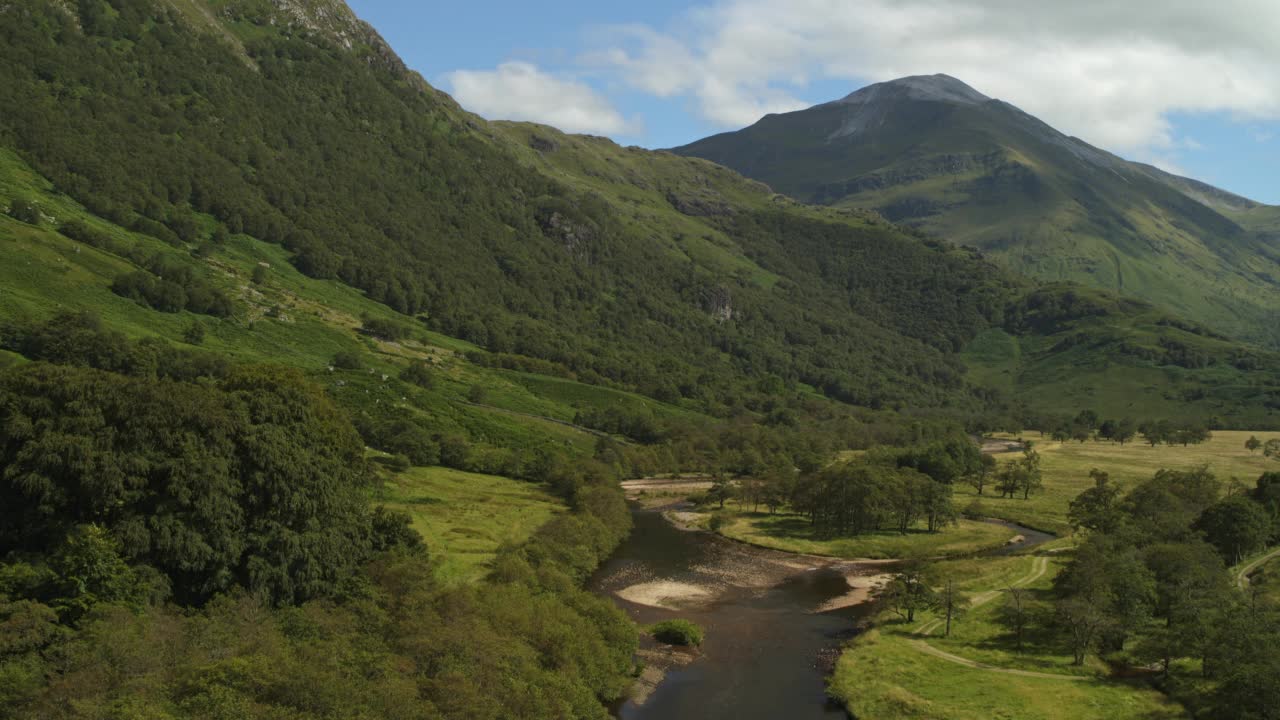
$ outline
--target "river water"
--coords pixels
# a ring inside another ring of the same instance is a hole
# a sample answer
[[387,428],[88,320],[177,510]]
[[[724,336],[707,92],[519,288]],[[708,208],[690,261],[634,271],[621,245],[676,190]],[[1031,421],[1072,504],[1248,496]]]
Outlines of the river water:
[[[633,532],[593,578],[590,588],[611,598],[642,626],[675,617],[690,619],[705,628],[705,640],[699,652],[680,656],[674,665],[658,659],[655,664],[669,668],[665,677],[642,703],[629,699],[614,709],[619,720],[710,720],[715,718],[813,720],[847,718],[846,712],[825,697],[825,676],[840,644],[851,636],[859,619],[870,613],[863,580],[891,569],[882,563],[860,563],[792,555],[747,546],[708,533],[679,530],[656,511],[635,511]],[[1011,525],[1027,538],[1027,543],[1009,549],[1020,550],[1053,537]]]
[[[746,546],[710,534],[677,529],[657,512],[637,511],[633,533],[593,578],[592,589],[610,596],[640,625],[680,616],[704,627],[705,643],[691,663],[674,667],[643,705],[630,700],[616,709],[620,720],[733,718],[742,720],[787,718],[797,720],[847,717],[840,708],[827,702],[820,656],[823,650],[833,651],[850,633],[866,605],[853,605],[820,612],[826,604],[837,603],[851,591],[845,575],[861,571],[853,564],[816,562]],[[669,583],[671,596],[651,591],[637,602],[619,596],[637,597],[628,588],[644,589]],[[882,570],[870,565],[864,572],[871,574]]]

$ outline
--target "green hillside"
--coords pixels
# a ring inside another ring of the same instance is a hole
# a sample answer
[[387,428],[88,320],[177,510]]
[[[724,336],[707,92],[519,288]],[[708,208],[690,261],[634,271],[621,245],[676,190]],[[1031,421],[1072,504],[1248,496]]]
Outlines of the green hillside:
[[674,150],[680,154],[707,158],[769,184],[774,189],[804,201],[844,207],[864,207],[956,243],[980,248],[1013,270],[1047,281],[1069,280],[1141,298],[1235,337],[1276,346],[1280,341],[1275,318],[1280,309],[1280,276],[1275,239],[1258,232],[1274,225],[1276,210],[1199,183],[1126,161],[1060,133],[1009,104],[986,97],[951,77],[930,75],[870,86],[844,99],[793,113],[768,116],[749,128],[707,138]]

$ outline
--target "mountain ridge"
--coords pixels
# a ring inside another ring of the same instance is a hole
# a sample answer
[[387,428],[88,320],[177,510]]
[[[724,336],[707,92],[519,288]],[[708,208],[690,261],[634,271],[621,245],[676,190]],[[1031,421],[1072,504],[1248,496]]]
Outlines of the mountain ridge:
[[1016,271],[1044,280],[1070,280],[1135,295],[1246,339],[1280,347],[1280,332],[1272,321],[1280,308],[1280,267],[1273,209],[1202,183],[1131,162],[1061,132],[1005,101],[989,98],[952,77],[917,76],[868,86],[842,99],[789,113],[767,116],[748,128],[712,136],[670,151],[719,162],[801,201],[845,207],[864,207],[953,242],[980,247]]

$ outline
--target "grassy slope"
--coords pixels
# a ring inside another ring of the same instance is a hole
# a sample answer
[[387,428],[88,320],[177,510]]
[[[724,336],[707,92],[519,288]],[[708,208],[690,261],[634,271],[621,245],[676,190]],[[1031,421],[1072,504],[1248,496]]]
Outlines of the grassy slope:
[[[1196,420],[1215,418],[1228,427],[1268,427],[1280,424],[1280,410],[1258,402],[1265,387],[1272,387],[1276,380],[1267,374],[1234,366],[1231,361],[1238,346],[1231,342],[1195,334],[1160,322],[1166,315],[1153,309],[1078,321],[1055,334],[1014,336],[995,327],[976,336],[961,354],[972,382],[1001,390],[1044,412],[1071,414],[1088,407],[1107,417],[1163,417]],[[1178,344],[1212,360],[1212,365],[1193,369],[1146,359],[1137,353],[1148,352],[1159,355],[1167,344]],[[1275,357],[1275,353],[1261,353],[1265,357]]]
[[487,571],[489,562],[503,544],[522,541],[557,513],[566,509],[563,503],[541,489],[528,483],[497,476],[478,474],[443,468],[413,468],[392,477],[374,495],[375,501],[394,509],[405,511],[413,518],[413,526],[424,538],[433,555],[438,561],[437,576],[448,582],[477,580]]
[[[1003,631],[993,620],[1001,600],[997,598],[975,609],[954,623],[951,639],[931,638],[929,644],[948,653],[997,667],[1051,674],[1094,676],[1084,680],[1032,677],[963,666],[923,652],[914,645],[918,630],[934,618],[927,613],[911,624],[889,621],[857,638],[840,658],[830,684],[832,694],[846,704],[856,716],[884,720],[911,718],[922,720],[1078,720],[1155,720],[1187,717],[1183,709],[1146,685],[1098,678],[1102,666],[1073,667],[1057,646],[1043,645],[1033,638],[1019,655]],[[1031,575],[1035,558],[1021,556],[1006,558],[945,562],[945,570],[963,579],[962,588],[972,596],[988,590],[998,590]],[[1051,570],[1028,586],[1033,594],[1043,595],[1053,575]]]
[[[1274,469],[1277,464],[1258,453],[1249,453],[1244,447],[1245,439],[1256,434],[1259,438],[1280,437],[1280,432],[1217,431],[1209,442],[1188,447],[1163,445],[1152,448],[1138,440],[1122,446],[1111,442],[1059,443],[1037,438],[1037,433],[1026,433],[1042,456],[1044,489],[1027,500],[995,498],[988,493],[981,499],[985,514],[1059,533],[1068,531],[1067,513],[1069,501],[1093,484],[1088,472],[1094,467],[1110,472],[1112,480],[1128,487],[1149,478],[1158,470],[1164,468],[1182,470],[1206,464],[1224,483],[1235,477],[1250,487],[1261,473]],[[969,486],[957,486],[957,503],[962,507],[978,497]],[[1019,456],[1016,452],[998,457],[1010,460]]]
[[[283,363],[307,370],[347,407],[375,401],[402,404],[477,439],[502,438],[508,446],[550,442],[589,456],[597,436],[565,424],[581,407],[642,406],[656,416],[701,418],[697,413],[624,392],[562,378],[479,367],[468,362],[462,354],[479,348],[417,326],[412,339],[394,343],[375,341],[356,332],[365,316],[412,322],[339,282],[314,280],[295,271],[282,247],[239,234],[204,260],[194,260],[187,251],[97,219],[53,188],[12,154],[0,150],[0,208],[14,197],[34,198],[46,217],[39,226],[27,225],[0,213],[0,319],[37,322],[63,310],[91,310],[113,328],[133,337],[158,337],[180,345],[185,329],[198,320],[208,329],[202,347],[241,361]],[[395,478],[382,500],[410,511],[433,551],[443,557],[439,573],[450,580],[474,580],[499,544],[524,538],[562,506],[540,489],[518,481],[436,468],[416,468]],[[161,313],[117,296],[109,288],[115,275],[134,269],[128,259],[69,240],[53,229],[72,217],[80,219],[125,245],[134,245],[189,262],[237,301],[237,315],[222,320],[185,313]],[[401,397],[382,381],[414,357],[432,362],[436,387]],[[338,351],[358,352],[367,368],[358,372],[325,369]],[[469,389],[476,383],[486,388],[485,407],[465,402]],[[269,264],[268,280],[259,287],[249,282],[254,267]],[[23,360],[19,355],[3,351],[0,367]]]

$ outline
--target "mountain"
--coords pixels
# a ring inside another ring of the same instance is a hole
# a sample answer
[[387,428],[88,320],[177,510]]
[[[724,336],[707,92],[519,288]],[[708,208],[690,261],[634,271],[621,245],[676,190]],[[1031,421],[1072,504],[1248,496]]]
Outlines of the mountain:
[[[353,287],[410,322],[485,350],[498,362],[612,387],[719,416],[776,405],[775,387],[815,389],[829,399],[864,407],[988,416],[1006,413],[1012,399],[1046,405],[1033,371],[997,399],[967,379],[961,351],[990,329],[1036,339],[1070,331],[1074,321],[1103,316],[1135,333],[1094,349],[1096,357],[1139,369],[1163,367],[1159,384],[1116,388],[1132,412],[1225,418],[1232,424],[1263,424],[1275,412],[1265,391],[1246,397],[1213,389],[1240,386],[1243,368],[1273,363],[1272,355],[1234,346],[1216,334],[1158,309],[1113,298],[1093,299],[1064,285],[1041,292],[969,251],[923,239],[865,212],[799,205],[712,163],[563,135],[549,128],[484,122],[426,84],[342,4],[319,0],[154,3],[132,0],[70,7],[29,1],[4,28],[1,137],[12,150],[11,171],[48,191],[28,197],[19,182],[6,185],[7,199],[45,207],[36,237],[77,237],[70,216],[116,240],[56,261],[96,265],[69,293],[55,277],[33,283],[25,261],[5,263],[16,291],[0,297],[5,316],[39,318],[69,304],[118,317],[133,299],[152,309],[217,312],[221,328],[285,326],[237,278],[220,238],[247,238],[276,247],[271,265],[287,260],[307,277]],[[869,89],[844,101],[872,132],[874,113],[898,108],[881,95],[939,111],[992,104],[959,83],[929,80]],[[129,322],[134,333],[165,326],[176,340],[182,328],[155,313]],[[1030,296],[1050,309],[1053,322],[1020,323]],[[1109,398],[1111,382],[1100,376],[1079,386]],[[1054,355],[1061,343],[1036,341],[1039,354]],[[1195,347],[1192,364],[1167,347]],[[164,300],[180,291],[200,303]],[[174,290],[165,279],[188,278]]]
[[1017,272],[1045,280],[1071,280],[1144,299],[1230,335],[1275,346],[1280,344],[1280,244],[1276,232],[1280,210],[1141,164],[1130,162],[1066,135],[1008,103],[984,95],[953,77],[937,75],[910,77],[868,86],[842,99],[797,112],[767,116],[744,130],[716,135],[672,150],[679,155],[702,157],[732,168],[802,201],[841,207],[865,207],[958,244],[978,247]]

